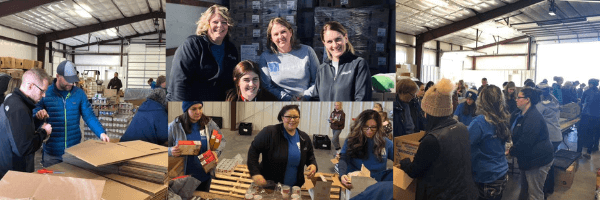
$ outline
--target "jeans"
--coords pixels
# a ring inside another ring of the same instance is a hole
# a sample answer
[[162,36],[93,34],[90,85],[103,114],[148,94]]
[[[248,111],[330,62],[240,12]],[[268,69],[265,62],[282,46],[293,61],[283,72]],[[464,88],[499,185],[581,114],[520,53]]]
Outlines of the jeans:
[[211,183],[212,182],[212,178],[209,178],[207,181],[201,182],[201,184],[197,187],[196,191],[200,191],[209,192]]
[[502,195],[507,183],[508,179],[508,175],[506,173],[505,175],[501,177],[501,178],[490,183],[476,183],[478,187],[479,195],[479,200],[500,200],[502,199]]
[[543,186],[547,175],[553,163],[553,161],[548,164],[537,168],[533,168],[528,170],[523,170],[521,174],[521,190],[519,196],[519,200],[544,200]]
[[336,151],[337,150],[341,148],[342,147],[340,147],[339,136],[342,130],[334,130],[332,129],[333,134],[332,141],[333,145]]
[[44,168],[46,168],[59,163],[63,162],[62,156],[56,156],[50,155],[43,151],[41,163]]

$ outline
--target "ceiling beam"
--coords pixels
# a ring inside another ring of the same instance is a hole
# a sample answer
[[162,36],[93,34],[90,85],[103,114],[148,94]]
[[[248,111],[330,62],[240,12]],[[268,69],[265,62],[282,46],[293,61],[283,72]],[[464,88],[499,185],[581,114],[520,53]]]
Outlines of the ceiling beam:
[[9,0],[11,1],[7,1],[0,3],[0,17],[2,17],[14,14],[32,9],[39,6],[58,1],[61,1],[59,0]]
[[444,36],[481,23],[501,16],[524,8],[543,1],[544,0],[521,0],[514,3],[510,4],[491,10],[487,12],[478,14],[475,16],[441,27],[422,33],[417,36],[417,40],[424,43],[435,39]]
[[520,36],[512,38],[497,42],[498,43],[492,43],[478,47],[472,50],[478,50],[486,48],[492,47],[498,44],[504,44],[519,40],[526,38],[527,38],[527,35],[522,35],[524,36]]
[[[119,40],[124,39],[128,40],[134,38],[151,35],[155,34],[159,34],[156,32],[149,32],[147,33],[139,34],[123,37],[125,38],[118,38],[107,40],[99,41],[91,43],[74,46],[71,48],[78,48],[88,46],[99,45],[106,44],[112,42],[121,41]],[[164,31],[159,31],[162,33],[167,33]]]
[[215,5],[220,5],[216,3],[202,1],[194,0],[166,0],[167,3],[171,3],[185,5],[201,7],[209,7]]
[[84,26],[77,28],[59,31],[43,34],[47,41],[51,41],[63,39],[84,34],[103,30],[111,28],[129,24],[146,20],[156,18],[165,18],[166,14],[163,12],[154,12],[118,19],[114,20],[91,25]]

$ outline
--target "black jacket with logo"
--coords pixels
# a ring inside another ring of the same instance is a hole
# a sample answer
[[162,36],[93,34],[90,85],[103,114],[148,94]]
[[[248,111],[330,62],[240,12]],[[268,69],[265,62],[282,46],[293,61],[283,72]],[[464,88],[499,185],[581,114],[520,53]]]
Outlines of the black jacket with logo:
[[[278,182],[283,183],[288,159],[288,142],[284,135],[284,128],[282,123],[279,124],[267,126],[259,132],[252,142],[248,154],[247,164],[251,176],[257,175],[261,175],[267,180],[272,180],[276,183]],[[309,136],[305,132],[298,130],[298,133],[300,137],[301,159],[298,168],[296,182],[295,186],[301,186],[305,183],[304,172],[304,167],[313,164],[317,167],[317,163],[314,155],[312,143]],[[259,157],[262,153],[262,162],[259,163]]]
[[35,153],[41,146],[44,140],[47,135],[45,130],[41,128],[36,131],[36,127],[32,112],[35,107],[35,103],[18,89],[9,95],[1,106],[0,113],[0,180],[9,170],[25,172],[34,172],[34,159]]
[[371,76],[367,62],[362,58],[355,55],[349,52],[345,52],[340,58],[339,63],[338,72],[334,73],[335,68],[333,67],[332,62],[329,58],[326,58],[324,63],[319,67],[315,84],[315,89],[320,101],[371,101],[372,95]]
[[546,165],[554,160],[554,148],[549,139],[549,134],[545,120],[541,114],[536,108],[535,106],[531,106],[525,114],[517,120],[517,116],[522,112],[518,110],[511,115],[510,125],[517,121],[512,131],[513,146],[510,150],[510,155],[517,157],[517,162],[520,169],[527,170]]
[[210,48],[213,44],[211,43],[206,35],[200,36],[193,35],[188,37],[184,43],[176,50],[172,63],[168,85],[167,100],[172,101],[225,101],[226,93],[229,89],[234,88],[233,77],[233,69],[239,62],[238,52],[233,43],[229,42],[229,35],[223,40],[224,48],[223,66],[220,68]]

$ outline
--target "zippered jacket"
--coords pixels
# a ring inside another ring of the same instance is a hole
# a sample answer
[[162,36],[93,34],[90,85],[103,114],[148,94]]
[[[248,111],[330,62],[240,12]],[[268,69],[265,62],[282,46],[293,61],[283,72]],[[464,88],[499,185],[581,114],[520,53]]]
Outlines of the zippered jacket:
[[330,59],[326,58],[323,64],[319,67],[315,84],[316,94],[318,94],[320,101],[370,101],[372,97],[372,91],[371,76],[367,62],[362,58],[355,55],[349,52],[345,52],[340,58],[337,73],[333,73],[335,69]]
[[81,116],[93,133],[100,138],[100,135],[105,132],[95,115],[88,100],[86,95],[82,89],[74,86],[68,95],[64,97],[61,95],[56,87],[56,81],[46,90],[46,97],[42,98],[36,105],[36,107],[33,111],[33,118],[39,110],[45,109],[49,116],[46,122],[52,125],[52,133],[49,139],[43,147],[44,152],[50,155],[57,156],[63,156],[65,149],[80,143],[82,136],[80,128],[80,122]]
[[6,100],[0,107],[0,180],[9,170],[25,172],[34,172],[34,161],[35,153],[41,146],[43,140],[47,135],[45,130],[40,128],[36,130],[35,121],[31,114],[35,107],[35,103],[18,89],[7,96]]

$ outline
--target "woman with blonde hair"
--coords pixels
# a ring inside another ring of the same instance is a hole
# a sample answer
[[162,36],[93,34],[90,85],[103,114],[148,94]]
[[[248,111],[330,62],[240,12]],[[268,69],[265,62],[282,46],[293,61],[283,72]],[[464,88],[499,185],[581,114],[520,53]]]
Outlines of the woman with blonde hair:
[[169,101],[224,101],[226,97],[226,91],[234,87],[231,77],[234,67],[239,61],[238,51],[230,40],[229,33],[233,26],[233,19],[231,18],[227,8],[219,5],[213,5],[204,12],[197,23],[196,35],[189,36],[184,43],[180,45],[175,52],[172,64],[168,87],[168,95],[167,97]]
[[330,21],[325,24],[320,33],[321,38],[328,56],[324,59],[324,63],[319,67],[315,87],[315,95],[318,95],[320,101],[370,101],[372,96],[371,77],[368,64],[364,59],[355,55],[354,49],[348,38],[348,32],[341,23],[334,21]]
[[17,88],[19,88],[22,82],[22,79],[20,78],[13,78],[9,80],[6,90],[4,94],[4,97],[9,96],[7,95],[11,93]]
[[314,51],[311,47],[299,43],[291,24],[282,18],[275,18],[270,20],[267,31],[267,50],[261,54],[259,64],[261,68],[261,74],[262,82],[265,88],[279,99],[284,101],[299,100],[308,100],[312,97],[314,97],[316,76],[317,70],[320,64]]

